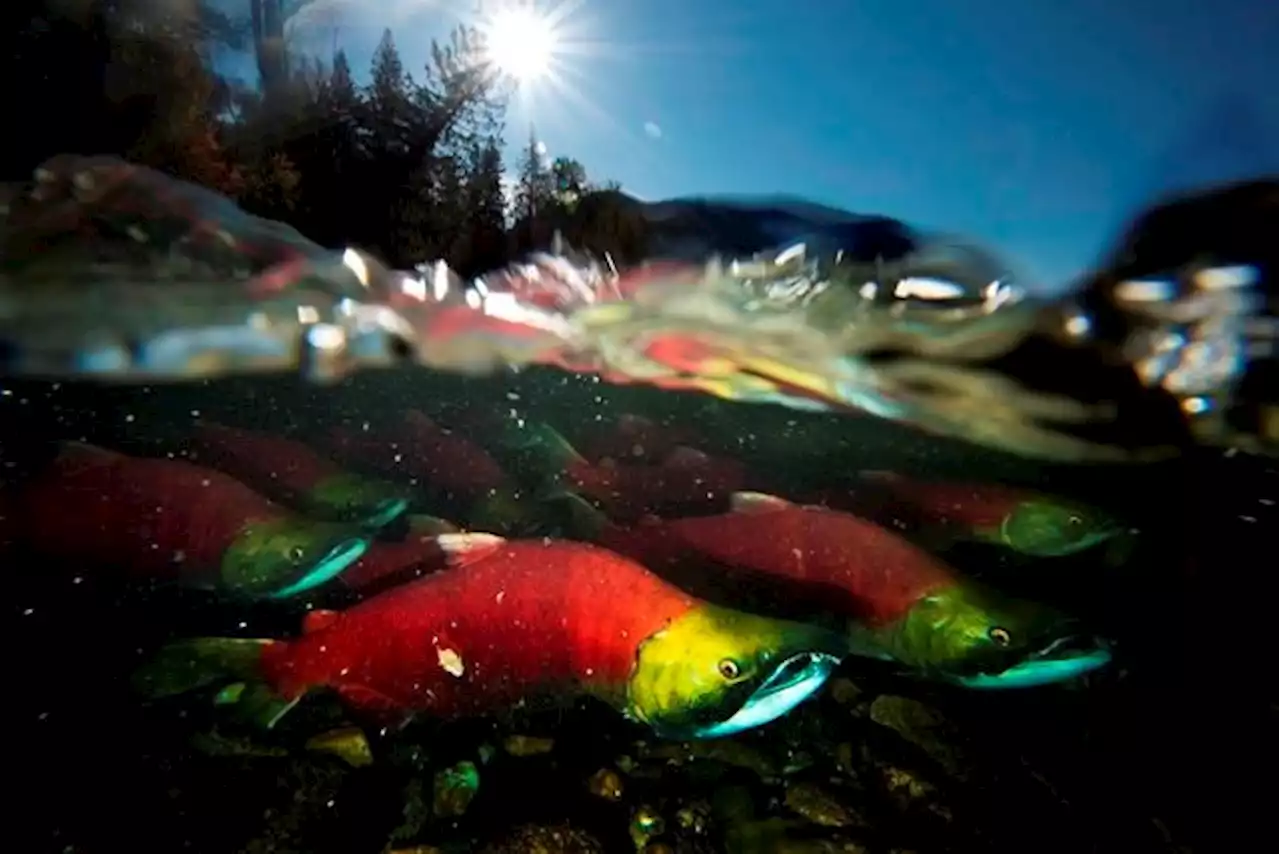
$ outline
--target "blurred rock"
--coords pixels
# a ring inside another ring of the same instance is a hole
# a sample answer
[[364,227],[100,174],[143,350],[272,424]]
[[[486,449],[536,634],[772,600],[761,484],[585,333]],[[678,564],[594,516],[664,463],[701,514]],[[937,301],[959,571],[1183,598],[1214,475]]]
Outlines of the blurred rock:
[[815,783],[807,782],[798,782],[787,785],[783,802],[791,810],[814,824],[829,827],[846,827],[862,823],[861,819],[845,806],[833,795]]
[[863,693],[862,689],[851,680],[840,676],[829,683],[828,691],[833,700],[841,705],[852,706],[860,699]]
[[726,830],[725,849],[728,854],[823,854],[847,851],[851,854],[865,854],[866,848],[853,841],[803,837],[803,823],[779,818],[771,818],[737,825]]
[[434,778],[433,793],[433,813],[440,817],[456,817],[464,814],[475,796],[480,784],[480,778],[476,766],[471,761],[463,761],[437,773]]
[[855,755],[854,749],[852,744],[848,742],[843,742],[837,745],[835,755],[836,766],[838,770],[847,775],[852,777],[856,774]]
[[521,735],[510,735],[503,741],[503,749],[512,756],[523,757],[546,754],[552,752],[555,746],[555,739]]
[[942,714],[933,708],[913,699],[890,695],[881,695],[872,702],[869,715],[873,722],[893,730],[903,738],[926,753],[949,774],[960,780],[968,776],[968,764],[961,748],[956,745],[959,733]]
[[701,741],[675,743],[637,744],[637,754],[644,760],[664,760],[670,764],[679,765],[698,759],[721,763],[751,771],[763,779],[772,779],[780,776],[780,770],[775,760],[756,748],[734,739],[724,738]]
[[567,824],[549,826],[529,825],[519,827],[503,838],[484,847],[480,854],[603,854],[605,847],[592,836]]
[[215,730],[208,732],[195,732],[189,737],[188,742],[192,748],[205,755],[226,757],[231,756],[247,757],[276,758],[288,756],[288,751],[283,748],[260,744],[246,737],[224,735]]
[[373,764],[373,753],[365,733],[357,727],[344,727],[320,734],[309,739],[305,744],[306,749],[313,752],[324,753],[337,757],[352,767],[365,767]]
[[897,766],[883,766],[880,771],[885,790],[899,809],[905,812],[925,812],[933,815],[945,823],[950,823],[953,817],[951,809],[938,800],[939,792],[936,786],[920,777],[911,771]]
[[666,828],[666,824],[660,812],[654,807],[647,805],[642,805],[636,809],[633,814],[629,830],[637,849],[644,848],[653,837],[663,834]]
[[681,830],[687,831],[695,835],[703,835],[707,830],[711,809],[710,805],[700,801],[688,805],[678,810],[675,817],[676,823]]
[[431,814],[431,809],[428,803],[424,785],[421,779],[414,778],[404,787],[402,813],[403,819],[399,825],[391,831],[389,838],[393,843],[411,840],[420,834]]
[[622,777],[617,771],[607,768],[602,768],[593,774],[588,781],[588,789],[592,794],[609,801],[618,801],[622,798],[624,787]]

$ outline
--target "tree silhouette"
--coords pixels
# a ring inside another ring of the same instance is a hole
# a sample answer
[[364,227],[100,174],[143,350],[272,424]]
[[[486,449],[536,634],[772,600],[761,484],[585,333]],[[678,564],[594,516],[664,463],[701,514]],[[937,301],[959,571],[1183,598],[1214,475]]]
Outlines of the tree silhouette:
[[[209,0],[177,4],[135,0],[50,0],[44,4],[0,6],[3,69],[9,80],[29,84],[4,86],[1,105],[9,116],[40,116],[12,134],[0,160],[6,180],[25,180],[41,161],[59,152],[115,154],[228,194],[252,213],[286,221],[324,246],[359,246],[404,269],[441,258],[469,276],[502,265],[515,253],[548,246],[556,230],[573,226],[576,210],[613,210],[577,160],[563,156],[551,160],[533,138],[508,179],[501,156],[508,85],[485,60],[480,35],[460,26],[431,47],[426,68],[407,69],[388,29],[375,52],[366,85],[359,85],[342,50],[322,62],[275,51],[269,43],[306,1],[251,0],[245,19],[219,14]],[[245,87],[218,75],[211,59],[217,52],[251,47],[260,71],[259,86]],[[623,221],[606,215],[596,225],[573,233],[604,246],[619,247],[627,238],[608,236],[606,222]],[[509,210],[506,186],[515,185],[515,210]]]

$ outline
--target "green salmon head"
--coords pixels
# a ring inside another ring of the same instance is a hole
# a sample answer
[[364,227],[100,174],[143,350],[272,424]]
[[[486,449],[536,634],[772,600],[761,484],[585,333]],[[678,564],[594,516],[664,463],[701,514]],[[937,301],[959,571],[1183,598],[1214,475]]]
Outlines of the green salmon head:
[[967,687],[985,689],[1031,687],[1067,680],[1104,666],[1112,658],[1106,641],[1082,631],[1077,623],[1054,609],[1034,602],[1012,599],[967,581],[935,591],[919,600],[903,618],[877,629],[854,629],[854,650],[894,660],[922,674]]
[[1014,551],[1034,557],[1055,557],[1075,554],[1110,540],[1131,536],[1127,528],[1106,514],[1085,506],[1046,498],[1022,501],[1004,517],[993,539]]
[[375,530],[386,527],[405,513],[409,506],[408,496],[399,487],[387,482],[350,473],[341,473],[319,481],[304,497],[308,511],[321,518],[335,521],[356,523]]
[[220,588],[227,592],[259,598],[283,599],[311,590],[333,579],[362,556],[369,546],[369,535],[343,525],[314,521],[297,517],[250,523],[223,553],[220,569]]
[[846,651],[843,638],[819,628],[703,604],[690,610],[642,644],[627,690],[627,713],[652,727],[660,737],[676,739],[711,738],[729,735],[769,723],[792,710],[822,687]]
[[496,441],[496,451],[501,456],[504,469],[522,483],[540,486],[552,481],[573,464],[584,460],[572,445],[550,425],[540,422],[528,422],[521,419],[506,419],[506,427]]

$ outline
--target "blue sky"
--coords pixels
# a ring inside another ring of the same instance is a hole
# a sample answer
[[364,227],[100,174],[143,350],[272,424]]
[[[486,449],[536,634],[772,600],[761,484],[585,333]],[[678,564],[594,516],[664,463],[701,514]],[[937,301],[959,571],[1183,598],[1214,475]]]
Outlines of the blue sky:
[[[559,60],[569,96],[542,86],[509,113],[507,142],[518,147],[533,120],[551,153],[575,156],[596,176],[612,178],[644,198],[723,193],[787,193],[861,212],[892,214],[917,225],[967,234],[1003,251],[1036,283],[1058,284],[1088,265],[1134,210],[1159,191],[1277,169],[1277,8],[1264,0],[1037,0],[641,0],[586,0],[566,16],[566,36],[576,47]],[[391,26],[410,71],[425,64],[429,42],[474,7],[470,0],[317,1],[297,19],[295,49],[327,54],[336,40],[361,75],[384,26]]]

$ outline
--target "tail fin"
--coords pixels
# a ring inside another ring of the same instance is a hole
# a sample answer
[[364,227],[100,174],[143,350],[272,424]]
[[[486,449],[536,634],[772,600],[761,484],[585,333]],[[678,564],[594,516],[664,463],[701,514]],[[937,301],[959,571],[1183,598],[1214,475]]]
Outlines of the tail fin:
[[222,686],[216,702],[234,706],[236,717],[263,728],[271,728],[295,705],[300,697],[289,699],[278,695],[261,681],[259,664],[264,650],[278,641],[255,639],[207,637],[181,640],[165,645],[153,659],[133,673],[132,683],[136,691],[148,699],[161,699],[216,686]]

